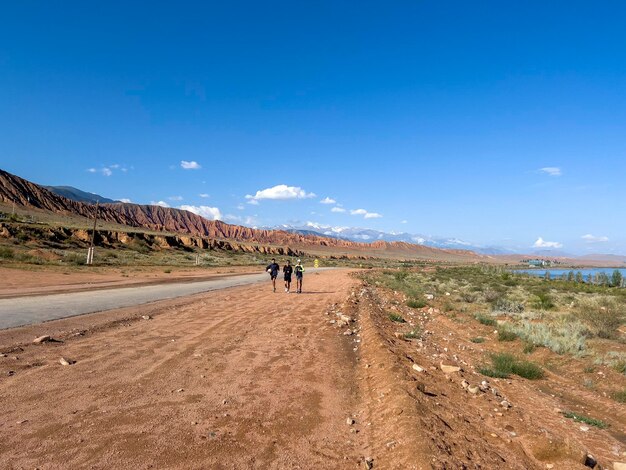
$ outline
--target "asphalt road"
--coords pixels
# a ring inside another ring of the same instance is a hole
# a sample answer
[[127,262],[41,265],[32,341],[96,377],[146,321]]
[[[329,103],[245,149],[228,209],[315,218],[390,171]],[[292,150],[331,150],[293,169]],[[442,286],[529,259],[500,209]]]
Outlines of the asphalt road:
[[[268,273],[228,276],[227,278],[195,282],[189,282],[133,287],[126,287],[96,290],[89,292],[79,292],[4,299],[0,299],[0,329],[6,329],[79,315],[138,305],[156,301],[169,299],[191,295],[214,290],[263,282],[269,283]],[[309,269],[305,275],[305,287],[306,285],[306,275],[329,268]],[[281,275],[277,282],[277,288],[282,288]]]

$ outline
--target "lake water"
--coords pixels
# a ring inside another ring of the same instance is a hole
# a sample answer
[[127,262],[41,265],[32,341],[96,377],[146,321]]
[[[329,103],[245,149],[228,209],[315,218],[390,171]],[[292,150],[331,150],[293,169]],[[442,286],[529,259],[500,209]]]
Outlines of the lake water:
[[[526,273],[535,276],[544,277],[547,270],[549,272],[552,279],[560,278],[563,274],[567,274],[572,270],[575,274],[580,271],[582,274],[584,279],[587,280],[587,276],[590,274],[595,277],[598,274],[603,272],[610,277],[616,268],[598,268],[576,269],[535,268],[537,269],[530,269],[516,270],[513,272],[522,273]],[[617,268],[625,278],[626,276],[626,268]]]

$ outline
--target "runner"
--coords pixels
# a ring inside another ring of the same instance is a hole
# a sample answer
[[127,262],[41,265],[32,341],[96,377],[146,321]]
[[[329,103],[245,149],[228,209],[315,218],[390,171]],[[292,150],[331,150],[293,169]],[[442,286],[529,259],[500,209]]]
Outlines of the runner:
[[293,268],[290,263],[290,260],[287,260],[287,264],[283,267],[284,277],[285,287],[285,291],[286,293],[290,293],[291,276],[292,276]]
[[302,288],[303,274],[305,270],[301,263],[301,259],[298,259],[294,269],[296,275],[297,293],[301,293],[302,292]]
[[280,266],[276,263],[275,259],[273,258],[271,264],[267,266],[266,270],[270,275],[270,276],[272,283],[273,288],[273,292],[276,292],[276,279],[280,270]]

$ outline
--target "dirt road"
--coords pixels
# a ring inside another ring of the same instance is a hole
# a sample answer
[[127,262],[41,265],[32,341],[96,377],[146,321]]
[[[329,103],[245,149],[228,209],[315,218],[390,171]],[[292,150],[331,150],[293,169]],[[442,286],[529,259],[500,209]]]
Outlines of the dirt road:
[[[268,285],[255,285],[197,295],[160,310],[152,306],[135,308],[136,316],[149,310],[154,319],[122,323],[59,342],[8,349],[9,338],[15,338],[15,332],[0,332],[0,371],[0,468],[213,468],[354,468],[363,458],[361,435],[351,432],[345,420],[352,414],[355,400],[353,342],[336,333],[324,312],[328,305],[344,300],[355,281],[344,271],[307,275],[304,294],[272,293]],[[25,336],[47,333],[46,325],[25,328]],[[77,361],[72,366],[59,365],[60,356]],[[67,332],[71,331],[74,319],[67,319]],[[51,326],[62,332],[62,322]]]
[[[11,328],[95,312],[115,309],[184,296],[231,287],[247,285],[267,281],[268,276],[265,272],[256,274],[234,275],[196,282],[175,282],[129,287],[118,287],[111,289],[98,289],[87,292],[72,292],[46,295],[28,296],[0,299],[0,329]],[[328,268],[310,269],[311,274]]]

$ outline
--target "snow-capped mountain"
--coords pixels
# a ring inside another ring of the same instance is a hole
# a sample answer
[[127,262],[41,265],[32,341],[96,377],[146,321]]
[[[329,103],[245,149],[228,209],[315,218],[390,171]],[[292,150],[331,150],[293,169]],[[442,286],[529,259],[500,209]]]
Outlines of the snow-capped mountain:
[[336,227],[310,222],[303,225],[291,225],[285,224],[270,228],[304,234],[314,234],[353,241],[366,243],[380,240],[391,242],[404,242],[444,249],[458,249],[469,250],[484,254],[494,255],[499,254],[509,254],[514,252],[500,247],[489,247],[476,245],[457,238],[434,237],[425,235],[402,232],[397,233],[393,232],[389,233],[371,229],[351,227]]

